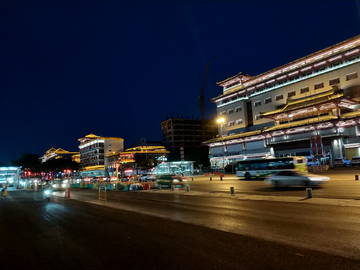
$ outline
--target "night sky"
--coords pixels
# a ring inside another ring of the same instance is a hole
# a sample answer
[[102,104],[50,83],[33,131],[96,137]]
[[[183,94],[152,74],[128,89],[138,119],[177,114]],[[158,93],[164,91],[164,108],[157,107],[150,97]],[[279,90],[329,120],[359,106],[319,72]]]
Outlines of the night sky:
[[216,106],[208,101],[222,93],[222,89],[215,84],[240,72],[252,75],[259,74],[360,34],[360,1],[352,1],[174,1],[2,1],[0,3],[0,109],[1,121],[0,144],[0,163],[8,164],[25,153],[42,155],[52,147],[78,152],[78,138],[91,133],[103,136],[123,138],[127,148],[139,138],[146,138],[150,141],[161,141],[161,121],[171,116],[201,118],[198,99],[205,75],[206,63],[210,63],[205,89],[206,118],[216,117]]

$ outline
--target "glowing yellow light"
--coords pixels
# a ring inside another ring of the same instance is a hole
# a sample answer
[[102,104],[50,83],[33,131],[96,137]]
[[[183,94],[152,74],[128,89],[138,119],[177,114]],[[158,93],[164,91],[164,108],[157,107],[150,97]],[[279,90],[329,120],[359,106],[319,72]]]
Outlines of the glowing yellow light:
[[225,121],[225,119],[223,118],[219,118],[218,120],[217,118],[217,123],[224,123]]

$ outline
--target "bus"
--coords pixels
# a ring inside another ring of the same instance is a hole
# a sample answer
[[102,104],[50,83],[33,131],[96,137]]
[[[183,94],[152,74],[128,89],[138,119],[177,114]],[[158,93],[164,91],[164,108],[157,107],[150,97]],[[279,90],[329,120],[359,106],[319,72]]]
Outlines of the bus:
[[297,156],[293,157],[268,158],[258,159],[250,159],[246,160],[238,161],[235,168],[237,176],[246,180],[254,179],[260,179],[264,178],[268,175],[275,171],[284,170],[294,169],[302,171],[307,173],[307,161],[306,157]]

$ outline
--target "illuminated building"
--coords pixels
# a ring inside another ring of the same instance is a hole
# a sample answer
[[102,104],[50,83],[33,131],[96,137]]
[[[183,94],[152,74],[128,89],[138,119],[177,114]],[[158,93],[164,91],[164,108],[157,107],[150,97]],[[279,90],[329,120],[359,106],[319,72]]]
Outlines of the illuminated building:
[[220,137],[203,142],[210,147],[210,160],[212,165],[228,164],[245,158],[256,157],[298,155],[314,155],[330,158],[359,156],[360,138],[360,104],[360,35],[256,76],[251,76],[240,73],[216,84],[223,87],[223,94],[210,100],[217,105],[217,116],[226,119],[219,127]]
[[124,147],[123,145],[124,139],[117,137],[106,137],[98,136],[93,134],[89,134],[77,140],[80,142],[79,148],[80,152],[80,165],[82,169],[81,176],[92,177],[100,176],[102,177],[107,175],[106,169],[108,166],[106,157],[113,154],[115,152],[123,151]]
[[122,152],[115,152],[111,154],[107,157],[108,159],[108,170],[110,175],[113,175],[116,170],[116,164],[119,163],[119,172],[129,169],[136,172],[137,170],[146,171],[151,168],[153,164],[145,165],[138,164],[135,162],[140,160],[147,161],[151,159],[157,163],[167,160],[169,153],[163,146],[143,145],[144,146],[139,146],[127,149]]
[[71,159],[79,163],[79,159],[77,157],[79,156],[79,152],[70,152],[61,148],[55,149],[53,146],[51,149],[47,150],[45,154],[40,158],[42,163],[52,159],[58,159],[62,158]]
[[19,166],[12,166],[8,167],[0,167],[0,185],[8,185],[12,186],[14,185],[18,185],[20,179],[21,167]]

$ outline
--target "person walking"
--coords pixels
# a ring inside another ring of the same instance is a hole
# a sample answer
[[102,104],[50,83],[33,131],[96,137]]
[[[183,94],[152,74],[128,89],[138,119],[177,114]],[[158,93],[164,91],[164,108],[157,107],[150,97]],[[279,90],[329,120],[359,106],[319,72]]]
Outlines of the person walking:
[[3,187],[2,192],[2,198],[7,198],[8,188],[8,186],[4,186],[6,187]]

